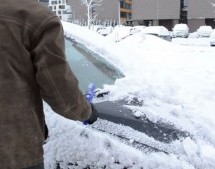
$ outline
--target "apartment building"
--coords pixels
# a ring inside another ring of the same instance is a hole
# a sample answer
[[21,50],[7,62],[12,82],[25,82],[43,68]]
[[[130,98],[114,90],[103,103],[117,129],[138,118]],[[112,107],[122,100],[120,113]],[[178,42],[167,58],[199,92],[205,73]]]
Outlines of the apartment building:
[[191,31],[192,32],[199,28],[199,26],[204,25],[209,25],[215,28],[215,0],[189,0],[188,3],[188,11],[187,22],[189,27]]
[[169,30],[172,29],[173,25],[174,25],[179,22],[180,18],[181,5],[181,1],[179,0],[133,0],[132,13],[132,19],[135,23],[136,24],[145,25],[147,26],[152,25],[156,26],[158,25],[162,25],[168,28]]
[[[116,22],[121,24],[144,25],[148,26],[151,25],[162,25],[171,30],[175,24],[180,23],[187,23],[189,27],[191,32],[195,31],[201,25],[210,25],[215,29],[215,0],[103,0],[100,6],[93,8],[92,12],[97,15],[96,19],[97,23],[108,22]],[[73,12],[73,19],[87,21],[87,10],[85,6],[81,2],[81,0],[67,0]]]
[[187,23],[189,28],[190,28],[190,32],[194,32],[195,31],[202,25],[209,25],[215,28],[215,0],[133,0],[132,13],[132,19],[133,21],[137,21],[137,24],[152,25],[162,25],[166,27],[167,27],[170,31],[174,25],[178,23]]
[[59,16],[59,18],[65,21],[71,21],[72,17],[72,11],[70,5],[67,4],[67,0],[49,0],[48,5],[48,6],[52,11],[56,13],[57,16]]
[[[100,6],[93,9],[93,10],[97,15],[96,19],[102,21],[109,20],[116,21],[121,24],[131,24],[136,23],[134,24],[155,25],[163,25],[169,28],[173,26],[174,24],[179,22],[180,16],[180,0],[103,0]],[[68,2],[71,6],[73,13],[73,17],[80,20],[86,20],[87,16],[86,15],[86,7],[81,4],[81,0],[68,0]]]
[[[132,19],[132,0],[102,0],[102,1],[98,7],[93,7],[95,8],[91,9],[94,14],[97,15],[96,20],[98,23],[102,23],[106,22],[111,23],[109,22],[120,24],[118,23],[122,24],[126,22],[127,21],[131,21]],[[87,8],[82,4],[81,0],[68,0],[68,4],[71,6],[73,13],[73,19],[79,20],[82,21],[87,20]]]
[[72,20],[75,20],[73,19],[81,21],[84,20],[86,21],[87,19],[87,10],[85,6],[83,4],[82,6],[81,0],[68,0],[68,6],[69,4],[73,13],[72,12],[73,16],[72,14]]
[[127,25],[131,24],[130,25],[134,24],[132,22],[132,0],[120,0],[120,22],[122,23],[126,23]]

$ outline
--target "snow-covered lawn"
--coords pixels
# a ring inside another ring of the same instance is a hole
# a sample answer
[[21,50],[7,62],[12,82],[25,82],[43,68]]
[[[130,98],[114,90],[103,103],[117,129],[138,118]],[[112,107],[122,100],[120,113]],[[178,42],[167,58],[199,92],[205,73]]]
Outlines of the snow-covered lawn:
[[[110,94],[107,100],[117,100],[121,99],[132,100],[135,96],[144,103],[142,107],[132,106],[129,107],[132,111],[145,116],[154,122],[161,121],[175,125],[178,128],[189,132],[193,137],[182,140],[178,140],[166,146],[172,147],[169,155],[162,153],[145,153],[133,148],[106,134],[95,131],[88,126],[84,126],[80,123],[65,119],[57,115],[45,104],[46,118],[50,132],[50,138],[44,147],[45,155],[44,154],[46,168],[53,169],[56,161],[60,162],[67,168],[66,163],[73,163],[69,167],[82,169],[88,165],[91,168],[97,168],[120,169],[124,168],[165,169],[177,169],[181,168],[188,169],[194,168],[203,169],[215,169],[215,60],[215,48],[207,46],[195,46],[189,45],[198,43],[193,39],[189,39],[190,42],[188,46],[179,44],[183,44],[183,39],[168,42],[153,36],[138,33],[116,42],[116,37],[121,33],[114,31],[111,34],[105,37],[87,29],[87,28],[63,22],[65,35],[74,39],[78,42],[84,44],[86,47],[99,54],[123,72],[126,77],[116,80],[115,85],[105,85],[103,90],[109,90]],[[146,141],[152,139],[145,136]],[[96,123],[102,123],[101,119]],[[74,165],[78,162],[78,166]]]

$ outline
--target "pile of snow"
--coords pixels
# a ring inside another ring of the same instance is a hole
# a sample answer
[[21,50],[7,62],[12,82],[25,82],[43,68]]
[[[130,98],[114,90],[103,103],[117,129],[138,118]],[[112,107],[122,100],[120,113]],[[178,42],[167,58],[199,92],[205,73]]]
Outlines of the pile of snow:
[[118,25],[120,26],[116,26],[113,30],[106,38],[106,40],[108,40],[118,42],[128,37],[129,35],[130,37],[130,30],[133,28],[129,26]]
[[[59,163],[61,167],[66,169],[70,167],[73,169],[80,169],[87,168],[96,169],[106,168],[110,169],[133,168],[164,169],[168,168],[169,169],[195,169],[188,162],[179,160],[176,156],[172,155],[167,155],[163,153],[155,153],[145,154],[131,147],[119,142],[119,141],[101,132],[95,131],[87,126],[85,126],[79,122],[75,122],[64,118],[52,112],[52,110],[45,104],[46,118],[49,129],[49,138],[47,142],[44,146],[45,156],[44,154],[45,162],[45,169],[51,169],[56,168],[57,163]],[[167,161],[171,161],[172,163],[168,163]]]
[[179,150],[185,154],[178,158],[177,155],[167,155],[159,153],[143,154],[103,134],[95,132],[85,126],[63,119],[52,114],[50,110],[46,110],[49,128],[51,129],[51,134],[50,139],[45,146],[45,156],[47,168],[51,168],[55,161],[59,161],[83,164],[88,164],[92,166],[98,165],[99,166],[106,165],[106,168],[123,168],[122,166],[129,168],[158,168],[162,169],[171,168],[198,168],[211,169],[215,168],[215,123],[214,119],[215,101],[215,66],[214,48],[206,47],[181,46],[167,42],[151,36],[144,36],[140,34],[129,36],[119,42],[115,42],[113,34],[106,37],[97,34],[83,27],[63,22],[65,33],[66,36],[74,39],[100,55],[118,68],[124,73],[125,77],[117,80],[114,85],[105,85],[103,90],[110,90],[110,95],[105,99],[112,100],[125,99],[129,101],[136,97],[144,103],[142,107],[130,106],[134,114],[143,115],[155,122],[160,121],[171,123],[180,129],[188,131],[192,135],[192,139],[178,140]]
[[151,26],[144,28],[141,32],[143,33],[152,34],[165,36],[169,36],[170,34],[168,30],[168,29],[163,26]]
[[188,38],[198,38],[198,36],[197,32],[193,32],[189,34]]
[[210,46],[210,38],[198,38],[198,36],[196,32],[193,33],[191,33],[188,38],[184,39],[180,38],[173,38],[172,41],[175,45],[176,44],[188,46]]
[[123,40],[119,42],[119,44],[125,46],[123,47],[128,47],[132,45],[132,50],[135,51],[134,48],[138,48],[136,49],[137,51],[139,47],[140,48],[144,49],[148,49],[152,48],[152,46],[156,48],[158,47],[161,48],[162,46],[163,50],[165,47],[167,50],[173,46],[171,42],[165,40],[156,36],[140,32],[130,36],[129,36]]

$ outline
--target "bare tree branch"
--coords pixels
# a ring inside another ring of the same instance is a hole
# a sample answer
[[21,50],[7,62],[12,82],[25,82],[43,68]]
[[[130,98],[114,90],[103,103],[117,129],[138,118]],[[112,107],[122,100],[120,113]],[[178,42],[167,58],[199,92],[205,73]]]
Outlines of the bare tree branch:
[[102,1],[103,0],[81,0],[82,5],[84,5],[87,9],[87,10],[88,25],[87,25],[89,29],[91,27],[89,26],[93,23],[91,22],[94,22],[98,14],[95,13],[95,11],[93,11],[94,8],[100,6]]

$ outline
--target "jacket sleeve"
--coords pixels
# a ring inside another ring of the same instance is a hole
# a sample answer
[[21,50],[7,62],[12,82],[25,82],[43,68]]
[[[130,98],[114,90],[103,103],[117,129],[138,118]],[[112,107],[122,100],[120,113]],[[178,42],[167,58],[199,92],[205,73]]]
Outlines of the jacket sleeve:
[[87,119],[91,116],[91,107],[83,95],[78,86],[78,82],[75,76],[69,66],[66,60],[65,53],[65,49],[63,29],[60,21],[57,16],[53,16],[45,21],[38,29],[35,34],[34,47],[32,51],[33,64],[34,64],[36,71],[36,80],[39,86],[41,95],[44,100],[48,103],[55,112],[67,118],[75,120],[83,121]]

